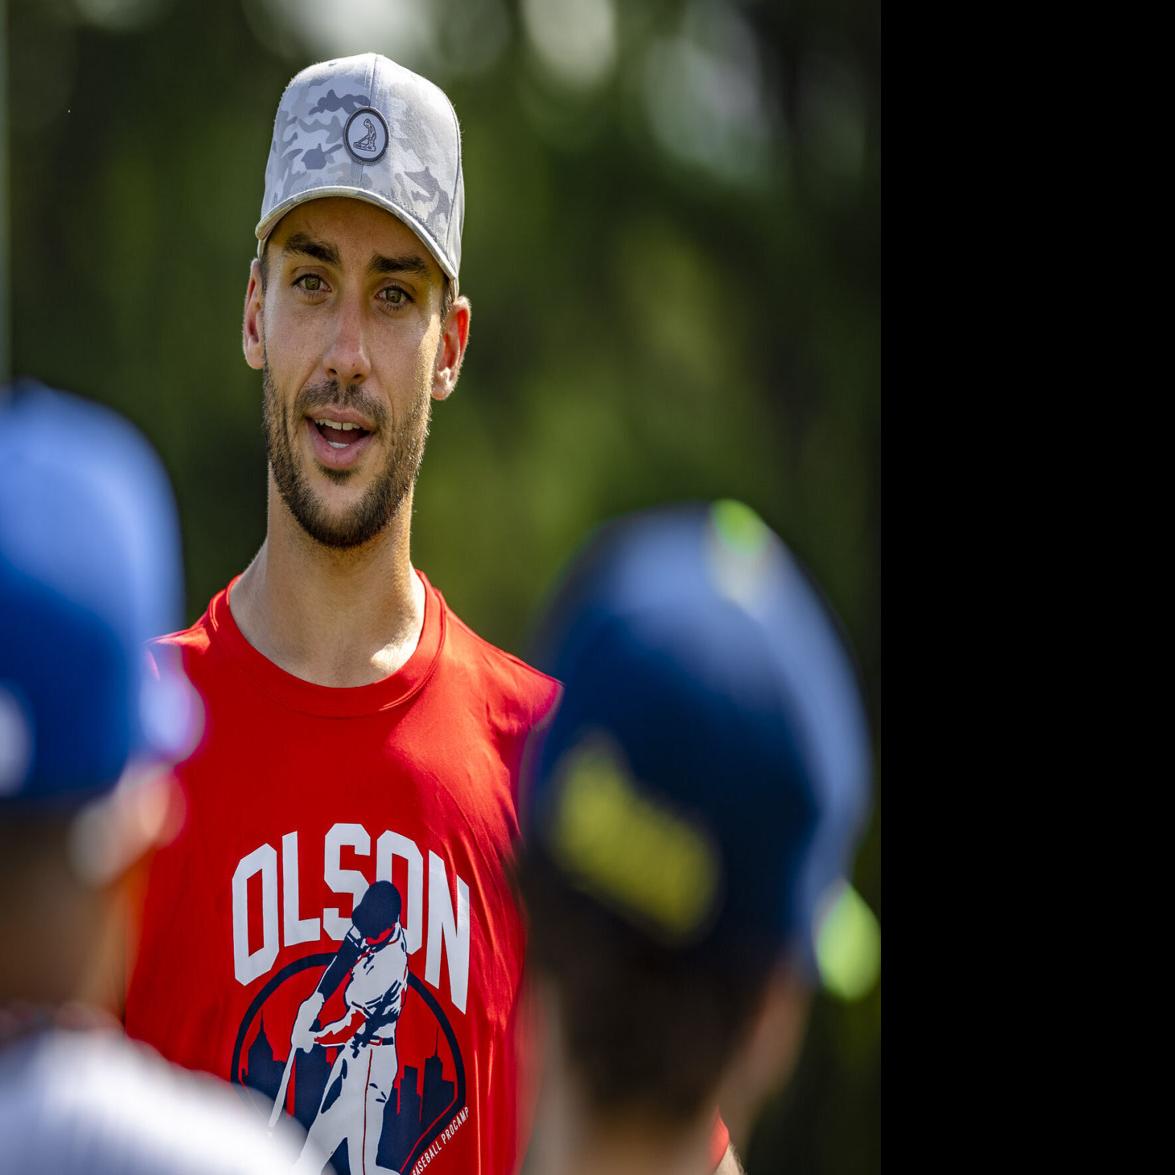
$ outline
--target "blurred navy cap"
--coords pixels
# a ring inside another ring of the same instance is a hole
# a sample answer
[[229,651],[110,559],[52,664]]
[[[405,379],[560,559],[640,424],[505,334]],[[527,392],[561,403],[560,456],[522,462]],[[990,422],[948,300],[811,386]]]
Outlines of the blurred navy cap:
[[132,759],[173,759],[190,749],[199,707],[178,666],[163,656],[148,657],[146,641],[178,627],[182,600],[181,557],[175,505],[163,466],[142,436],[112,411],[28,380],[0,390],[0,804],[84,800],[113,788]]
[[557,711],[530,754],[524,788],[524,830],[580,890],[670,947],[758,942],[781,952],[791,951],[816,973],[818,923],[843,889],[868,808],[870,751],[856,673],[834,618],[781,540],[746,505],[726,501],[663,508],[623,518],[602,528],[573,562],[541,627],[536,660],[565,686]]

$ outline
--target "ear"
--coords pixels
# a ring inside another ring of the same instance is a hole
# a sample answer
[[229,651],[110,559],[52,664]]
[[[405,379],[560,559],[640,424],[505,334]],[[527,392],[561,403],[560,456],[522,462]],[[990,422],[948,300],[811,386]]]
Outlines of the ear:
[[247,364],[256,370],[261,370],[264,366],[265,352],[263,320],[264,298],[262,288],[260,262],[255,258],[251,262],[248,282],[244,305],[242,335],[243,349]]
[[802,1047],[811,1004],[811,989],[794,967],[782,961],[775,969],[767,983],[758,1008],[746,1031],[743,1041],[727,1069],[719,1093],[719,1103],[723,1117],[733,1137],[746,1138],[763,1101],[790,1077]]
[[434,367],[431,394],[434,399],[440,401],[447,399],[456,386],[467,344],[471,317],[471,308],[468,298],[459,295],[454,301],[442,325],[442,332]]
[[135,953],[137,916],[155,850],[175,837],[183,821],[183,800],[172,771],[146,763],[132,764],[113,792],[81,814],[71,830],[70,861],[77,876],[85,878],[87,890],[94,895],[96,907],[90,923],[92,934],[90,954],[74,998],[119,1017],[123,1016],[128,964]]

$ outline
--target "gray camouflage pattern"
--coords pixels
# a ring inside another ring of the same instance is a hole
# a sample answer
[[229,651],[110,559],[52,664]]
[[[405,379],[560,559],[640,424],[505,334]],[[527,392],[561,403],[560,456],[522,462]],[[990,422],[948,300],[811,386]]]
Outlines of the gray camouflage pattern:
[[[284,214],[299,202],[325,195],[355,195],[387,208],[414,230],[450,278],[459,271],[464,205],[459,126],[448,96],[431,82],[380,55],[371,53],[312,65],[292,78],[279,103],[265,176],[265,190],[256,235],[262,243]],[[344,142],[344,130],[352,113],[368,106],[382,114],[389,135],[386,152],[376,162],[364,163],[352,156]]]

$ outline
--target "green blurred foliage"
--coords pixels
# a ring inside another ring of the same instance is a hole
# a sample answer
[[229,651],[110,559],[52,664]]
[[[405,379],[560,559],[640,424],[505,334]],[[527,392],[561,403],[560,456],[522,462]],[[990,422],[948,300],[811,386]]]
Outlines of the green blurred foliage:
[[[386,5],[364,41],[361,0],[313,8],[294,0],[8,0],[12,369],[108,403],[132,418],[160,450],[174,481],[184,530],[189,618],[253,556],[264,535],[265,472],[258,379],[240,356],[240,315],[275,105],[287,79],[311,60],[372,47],[432,77],[450,93],[462,123],[467,204],[461,285],[474,307],[469,355],[455,396],[437,407],[415,504],[414,558],[478,632],[524,654],[533,621],[563,562],[593,526],[612,514],[676,498],[742,498],[780,532],[824,587],[858,655],[876,737],[880,734],[879,536],[880,203],[879,10],[874,0],[657,0],[553,6],[575,17],[612,13],[610,58],[591,83],[561,74],[532,32],[544,0],[475,0]],[[812,1175],[871,1175],[880,1168],[880,992],[849,1006],[818,1000],[806,1051],[792,1086],[771,1104],[745,1153],[750,1175],[797,1169]],[[855,883],[880,915],[880,820],[876,808]],[[334,9],[349,21],[354,45],[328,43],[307,30]],[[584,29],[568,28],[565,44],[590,43]]]

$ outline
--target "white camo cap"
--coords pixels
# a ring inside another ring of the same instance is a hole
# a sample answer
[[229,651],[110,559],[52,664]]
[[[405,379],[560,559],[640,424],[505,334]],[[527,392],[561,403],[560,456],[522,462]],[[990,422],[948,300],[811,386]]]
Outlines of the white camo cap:
[[261,218],[256,229],[259,257],[267,237],[283,216],[299,203],[331,195],[363,199],[389,211],[414,230],[450,279],[458,276],[464,208],[459,126],[450,100],[435,84],[375,52],[314,64],[294,76],[283,93],[278,107],[267,166]]

